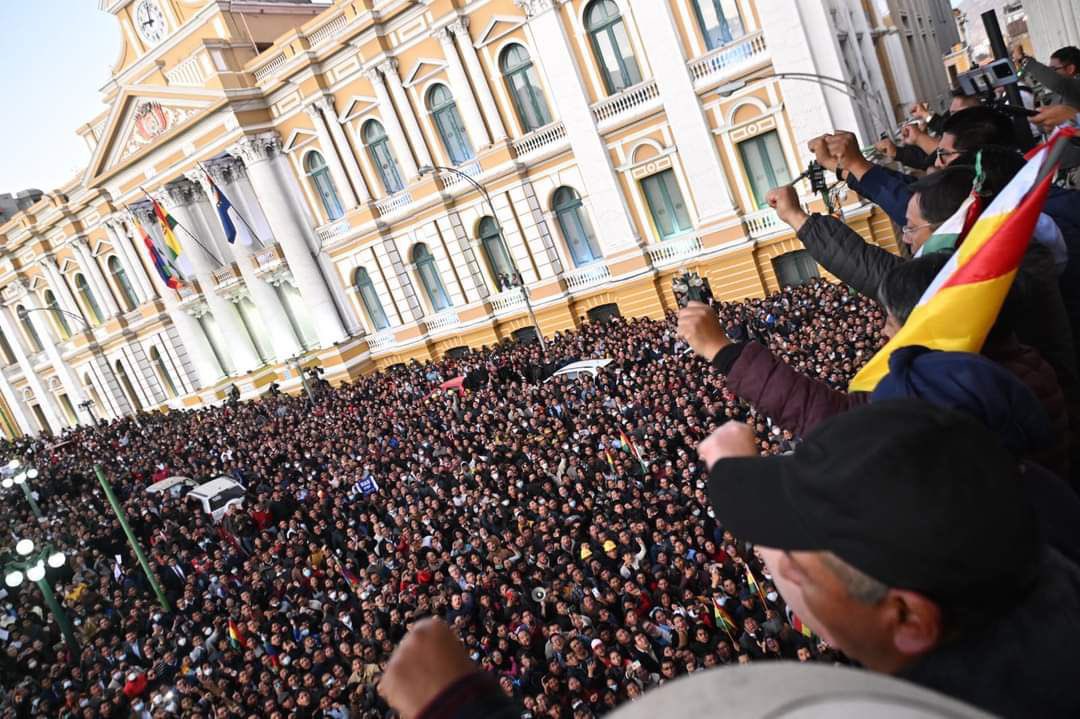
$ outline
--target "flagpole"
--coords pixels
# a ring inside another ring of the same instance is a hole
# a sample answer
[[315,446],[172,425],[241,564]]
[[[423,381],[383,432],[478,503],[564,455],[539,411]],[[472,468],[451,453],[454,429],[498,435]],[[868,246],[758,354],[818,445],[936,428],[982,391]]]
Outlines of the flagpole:
[[[229,204],[236,213],[237,216],[248,230],[254,240],[258,243],[260,247],[264,248],[267,246],[261,240],[252,226],[244,217],[237,207],[230,202]],[[202,163],[197,161],[197,165],[206,173],[209,180],[213,187],[224,197],[224,194],[216,184],[206,167]]]
[[[181,283],[187,282],[183,274],[159,249],[157,253],[160,258],[176,276]],[[122,207],[135,218],[137,226],[149,237],[148,232],[139,220],[137,216],[130,206],[123,204]],[[153,263],[153,257],[151,257],[151,263]]]
[[[202,243],[188,228],[173,217],[177,226],[184,230],[191,239],[199,246],[220,266],[225,264],[219,257]],[[153,202],[158,202],[141,186],[138,187]]]

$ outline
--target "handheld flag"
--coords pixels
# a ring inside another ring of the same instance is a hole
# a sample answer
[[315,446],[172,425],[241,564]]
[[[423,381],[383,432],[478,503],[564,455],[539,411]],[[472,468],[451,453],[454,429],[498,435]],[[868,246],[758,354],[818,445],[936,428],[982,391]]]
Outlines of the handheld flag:
[[620,441],[624,449],[635,458],[644,470],[646,469],[646,464],[643,460],[637,447],[624,431],[620,428],[619,432],[620,436]]
[[730,634],[731,630],[736,630],[737,626],[732,617],[727,611],[719,602],[717,598],[713,599],[714,615],[718,625],[726,632]]
[[[872,391],[888,372],[889,357],[896,348],[917,345],[948,351],[979,352],[1003,304],[1028,245],[1047,195],[1064,144],[1075,132],[1066,128],[1058,130],[1050,140],[1032,154],[1027,163],[979,217],[962,243],[926,291],[902,328],[858,373],[850,382],[849,391]],[[966,213],[968,208],[962,206],[957,214]]]
[[612,456],[609,450],[605,446],[604,452],[606,459],[611,470],[613,474],[618,475]]
[[151,261],[160,277],[166,286],[172,289],[179,289],[181,282],[177,274],[175,274],[163,257],[141,223],[136,222],[136,226],[150,257]]
[[748,563],[744,564],[748,587],[760,597],[763,604],[767,604],[766,599]]
[[801,634],[805,637],[810,638],[812,635],[812,630],[802,622],[794,612],[791,612],[791,625],[793,629]]
[[228,635],[231,645],[235,648],[247,649],[247,641],[240,626],[237,624],[230,618],[228,621]]

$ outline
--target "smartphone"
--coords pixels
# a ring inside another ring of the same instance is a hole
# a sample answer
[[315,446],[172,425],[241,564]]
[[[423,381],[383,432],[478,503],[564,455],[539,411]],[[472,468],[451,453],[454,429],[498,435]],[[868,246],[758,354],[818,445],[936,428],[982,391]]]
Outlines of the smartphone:
[[708,304],[712,303],[713,295],[708,280],[697,273],[691,271],[672,277],[672,289],[679,309],[684,308],[692,301]]

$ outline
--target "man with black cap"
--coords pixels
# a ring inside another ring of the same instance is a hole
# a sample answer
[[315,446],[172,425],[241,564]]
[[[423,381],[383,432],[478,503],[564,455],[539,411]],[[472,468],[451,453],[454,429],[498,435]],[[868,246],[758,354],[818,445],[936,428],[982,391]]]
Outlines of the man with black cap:
[[733,534],[756,545],[788,607],[829,643],[872,670],[902,677],[1005,716],[1079,716],[1080,696],[1067,689],[1075,674],[1074,650],[1080,640],[1080,569],[1043,543],[1018,481],[1018,463],[987,428],[969,417],[914,399],[877,403],[842,414],[819,425],[791,455],[759,458],[752,433],[743,423],[729,422],[701,443],[697,451],[710,469],[709,494],[718,518]]

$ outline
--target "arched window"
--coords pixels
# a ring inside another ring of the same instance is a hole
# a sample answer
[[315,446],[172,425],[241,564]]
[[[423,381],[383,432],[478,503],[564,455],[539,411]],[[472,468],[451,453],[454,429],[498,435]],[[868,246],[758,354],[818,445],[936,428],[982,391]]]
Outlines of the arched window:
[[661,239],[666,239],[692,230],[692,225],[686,205],[673,170],[668,169],[645,178],[640,182],[651,212],[654,225]]
[[1,330],[0,333],[0,351],[2,353],[5,364],[11,364],[15,363],[15,355],[8,339]]
[[739,143],[738,147],[743,166],[749,179],[754,198],[758,208],[766,207],[766,195],[771,188],[789,184],[791,177],[778,135],[775,131],[769,131]]
[[586,217],[581,199],[576,191],[568,187],[562,187],[555,191],[553,206],[561,231],[574,263],[577,266],[585,265],[600,259],[601,255]]
[[150,359],[160,380],[167,390],[169,394],[170,398],[176,398],[179,394],[175,383],[172,378],[167,366],[157,347],[152,347],[149,354]]
[[390,325],[375,287],[365,267],[358,267],[354,274],[354,284],[360,295],[362,303],[375,330],[379,331],[388,328]]
[[43,345],[41,339],[36,330],[27,311],[23,305],[16,306],[16,315],[20,320],[23,327],[23,331],[32,350],[39,352],[43,350]]
[[116,373],[124,391],[127,396],[132,407],[136,411],[142,411],[143,407],[139,397],[130,379],[122,362],[118,359],[115,364]]
[[367,147],[372,161],[376,168],[387,194],[393,194],[401,191],[404,187],[396,160],[391,149],[388,138],[382,125],[379,121],[372,119],[365,123],[362,130],[363,141]]
[[84,275],[80,274],[75,274],[74,279],[76,289],[83,301],[85,308],[88,312],[93,324],[97,325],[103,322],[104,316],[94,296]]
[[600,66],[607,91],[612,94],[641,82],[642,78],[629,39],[626,28],[616,3],[612,0],[594,0],[585,13],[586,26],[588,31],[596,60]]
[[323,205],[329,220],[335,220],[341,218],[344,214],[340,200],[324,158],[318,151],[310,151],[304,159],[304,169]]
[[63,340],[68,340],[71,336],[71,331],[66,316],[62,311],[54,294],[51,290],[46,289],[44,293],[44,299],[45,307],[51,311],[49,312],[50,320],[59,337]]
[[442,141],[452,164],[457,165],[472,159],[474,155],[472,148],[459,115],[452,95],[447,87],[443,85],[437,85],[429,91],[427,103],[429,110],[432,114]]
[[120,293],[122,299],[127,311],[131,311],[135,309],[138,303],[134,290],[118,258],[115,255],[110,257],[107,262],[107,266],[113,278],[115,284]]
[[478,228],[479,237],[483,251],[489,267],[496,280],[497,289],[502,290],[510,287],[510,282],[514,274],[513,266],[507,254],[499,228],[495,220],[489,216],[485,216],[480,221]]
[[729,43],[745,34],[745,30],[741,16],[739,12],[737,0],[694,0],[694,5],[698,20],[708,48],[713,49]]
[[426,246],[422,243],[416,245],[412,252],[412,261],[434,311],[439,312],[450,307],[451,303],[447,292],[440,278],[435,259]]
[[518,117],[525,131],[529,132],[549,123],[551,117],[532,62],[527,50],[522,45],[514,44],[502,52],[500,66],[510,91]]

